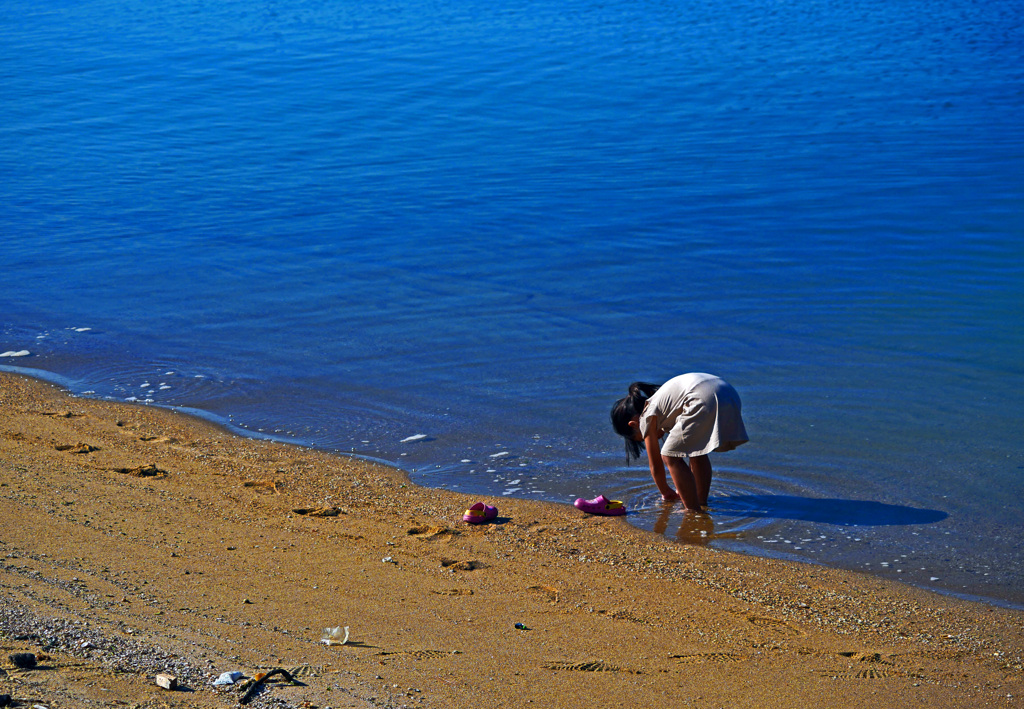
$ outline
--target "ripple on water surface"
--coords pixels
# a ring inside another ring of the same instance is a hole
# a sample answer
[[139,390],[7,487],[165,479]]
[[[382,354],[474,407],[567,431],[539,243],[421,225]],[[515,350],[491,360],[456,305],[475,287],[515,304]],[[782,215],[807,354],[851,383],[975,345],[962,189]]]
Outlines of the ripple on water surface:
[[686,513],[679,502],[665,503],[652,483],[644,481],[619,493],[631,511],[630,520],[635,525],[683,543],[703,545],[724,546],[720,542],[751,539],[767,534],[778,520],[764,514],[748,501],[776,495],[790,486],[787,480],[757,472],[723,469],[717,471],[709,500],[708,514]]

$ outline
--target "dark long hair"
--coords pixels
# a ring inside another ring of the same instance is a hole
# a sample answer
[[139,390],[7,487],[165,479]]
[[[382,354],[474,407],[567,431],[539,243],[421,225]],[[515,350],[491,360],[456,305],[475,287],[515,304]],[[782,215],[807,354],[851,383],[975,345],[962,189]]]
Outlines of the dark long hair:
[[629,426],[630,421],[642,414],[647,399],[659,389],[659,385],[642,382],[635,382],[629,385],[629,392],[627,396],[615,402],[611,411],[611,419],[614,431],[625,439],[625,448],[627,456],[627,465],[631,460],[639,459],[642,448],[639,441],[633,440],[635,429]]

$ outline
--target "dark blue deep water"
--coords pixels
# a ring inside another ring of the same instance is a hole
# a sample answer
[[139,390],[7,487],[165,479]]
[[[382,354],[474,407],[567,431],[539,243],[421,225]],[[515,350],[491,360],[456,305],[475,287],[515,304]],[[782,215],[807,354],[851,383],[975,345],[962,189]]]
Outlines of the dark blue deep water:
[[[565,502],[603,492],[629,501],[634,524],[689,542],[858,569],[949,592],[1024,605],[1024,444],[1024,0],[630,0],[392,1],[302,0],[7,0],[0,8],[0,276],[0,365],[58,379],[78,393],[196,409],[241,429],[392,462],[425,485]],[[661,506],[644,465],[627,468],[607,412],[632,379],[661,380],[685,371],[709,371],[727,378],[742,395],[751,444],[717,457],[711,519],[694,521]]]

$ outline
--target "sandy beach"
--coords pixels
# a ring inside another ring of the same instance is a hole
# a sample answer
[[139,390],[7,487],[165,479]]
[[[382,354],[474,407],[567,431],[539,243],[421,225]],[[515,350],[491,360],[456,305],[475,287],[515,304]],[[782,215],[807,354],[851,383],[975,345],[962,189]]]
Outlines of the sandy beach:
[[[71,397],[50,384],[0,372],[0,695],[10,695],[12,706],[226,707],[251,697],[250,706],[321,707],[598,707],[976,707],[1017,705],[1021,693],[1024,613],[967,602],[860,574],[682,546],[613,518],[587,516],[571,507],[506,498],[484,500],[501,511],[494,523],[471,527],[460,520],[474,497],[413,486],[399,470],[294,446],[240,437],[200,419],[157,408]],[[211,685],[221,673],[237,670],[250,678],[277,668],[288,672],[260,684]],[[325,626],[350,630],[344,646],[322,643]],[[20,668],[9,657],[19,652],[35,655],[36,668]],[[156,686],[157,674],[175,675],[176,690]]]

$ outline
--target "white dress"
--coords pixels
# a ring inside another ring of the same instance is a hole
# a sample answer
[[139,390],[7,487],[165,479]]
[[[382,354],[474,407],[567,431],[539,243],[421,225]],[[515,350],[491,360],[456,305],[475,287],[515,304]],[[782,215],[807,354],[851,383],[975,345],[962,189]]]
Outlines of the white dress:
[[735,389],[719,377],[704,373],[688,373],[671,379],[663,384],[648,400],[640,420],[640,430],[646,438],[650,417],[657,416],[659,436],[668,434],[661,448],[662,454],[676,457],[705,455],[713,451],[718,452],[730,451],[749,440],[741,415],[741,401]]

